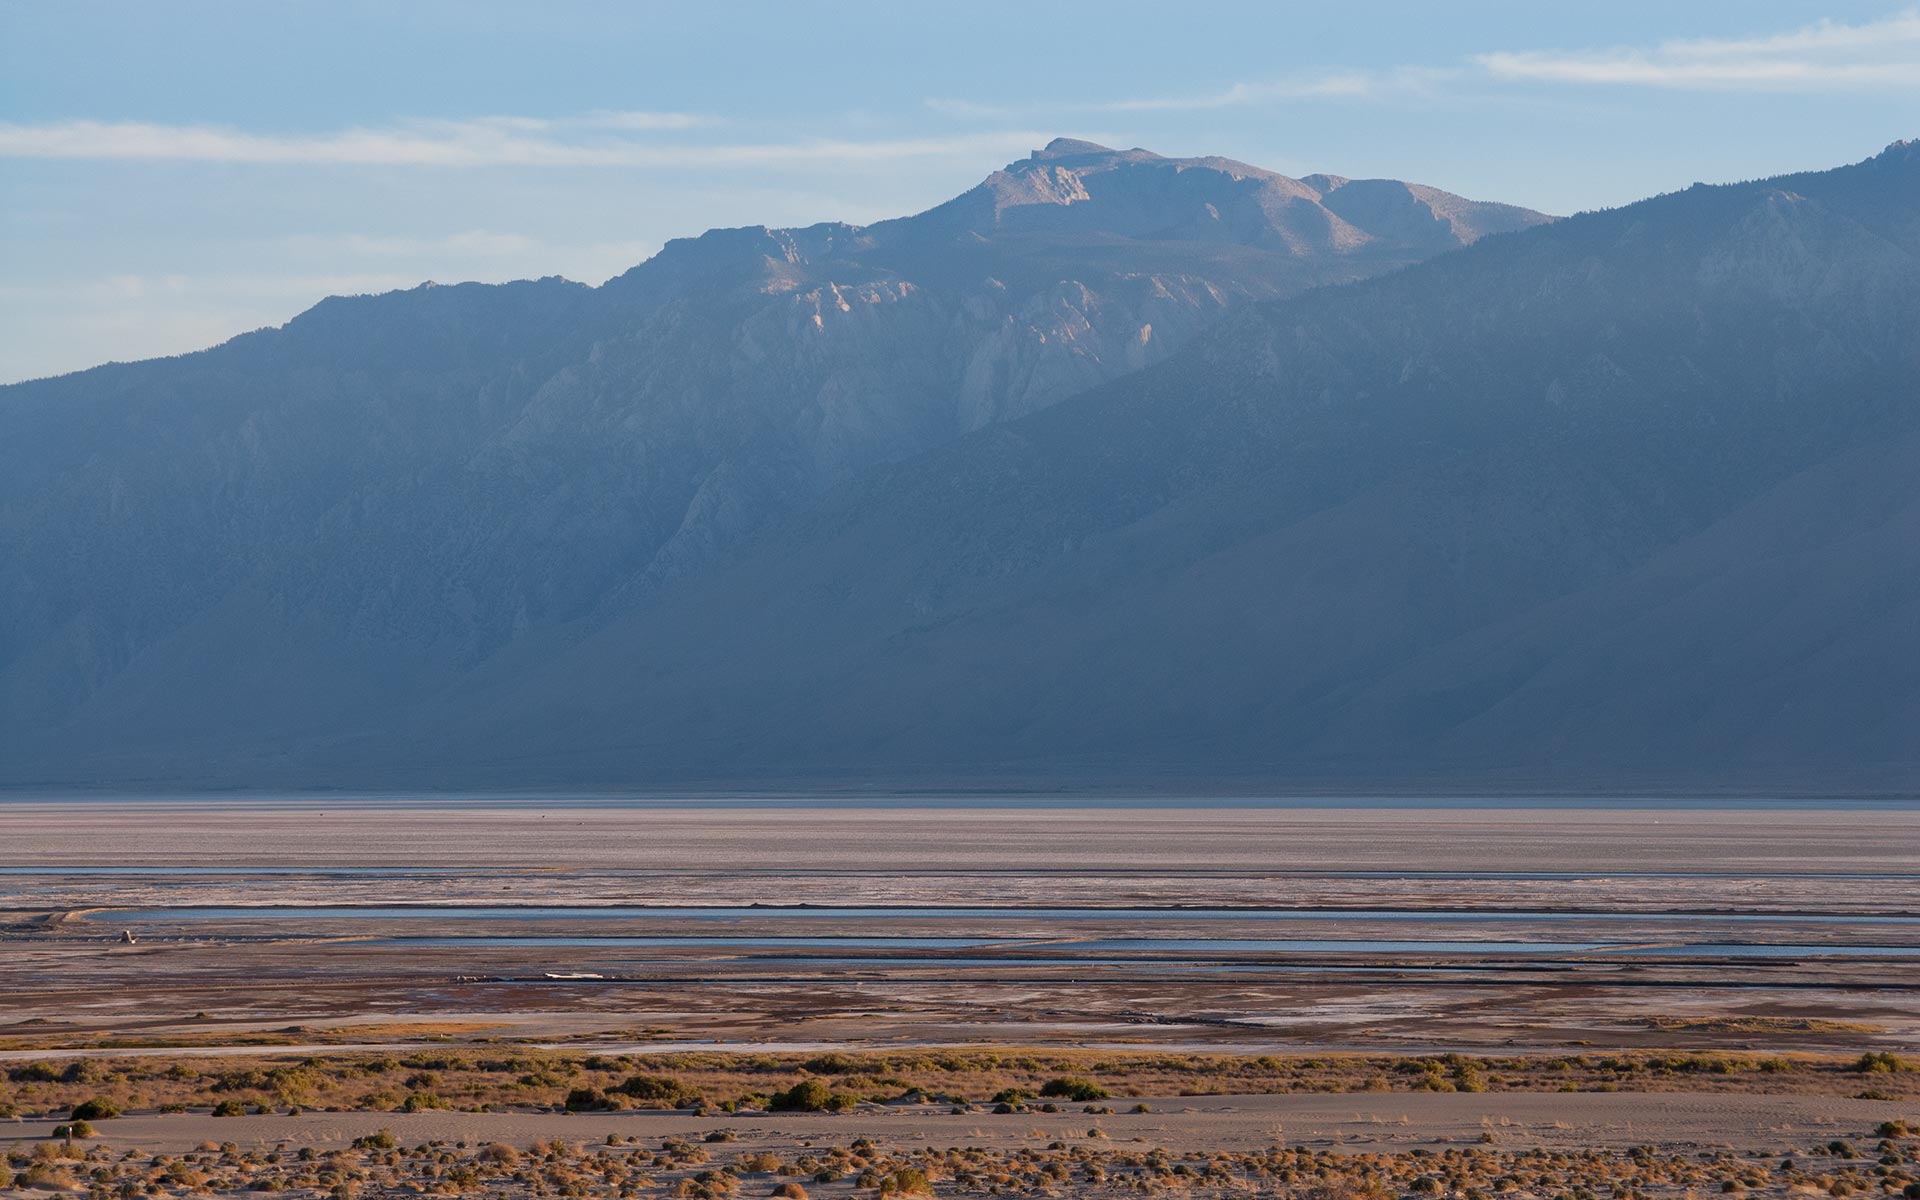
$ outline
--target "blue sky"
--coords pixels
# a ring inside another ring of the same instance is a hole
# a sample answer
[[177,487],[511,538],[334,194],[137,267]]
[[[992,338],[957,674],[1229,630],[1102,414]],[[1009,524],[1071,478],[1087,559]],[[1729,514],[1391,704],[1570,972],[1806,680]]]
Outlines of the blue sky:
[[0,382],[202,347],[251,328],[282,323],[326,294],[556,274],[598,283],[679,237],[714,226],[872,220],[927,208],[1056,134],[1175,154],[1223,154],[1287,173],[1393,176],[1564,214],[1683,186],[1856,161],[1920,130],[1920,9],[1908,4],[1692,0],[1268,3],[734,3],[405,2],[0,0]]

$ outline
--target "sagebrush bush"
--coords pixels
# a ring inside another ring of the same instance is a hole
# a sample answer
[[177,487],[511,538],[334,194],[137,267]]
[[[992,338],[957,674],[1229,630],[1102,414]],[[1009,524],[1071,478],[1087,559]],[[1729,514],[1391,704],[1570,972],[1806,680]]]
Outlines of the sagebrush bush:
[[676,1109],[695,1108],[703,1106],[704,1098],[700,1092],[669,1076],[640,1073],[630,1077],[622,1083],[607,1090],[636,1102],[633,1107]]
[[1110,1098],[1111,1092],[1082,1077],[1066,1076],[1050,1080],[1040,1089],[1041,1097],[1070,1099],[1079,1103]]
[[903,1168],[893,1172],[880,1181],[879,1190],[881,1196],[931,1195],[932,1190],[928,1177],[923,1171],[916,1168]]
[[857,1097],[849,1094],[833,1092],[820,1080],[805,1080],[786,1091],[773,1095],[767,1104],[768,1111],[841,1112],[853,1108],[857,1103]]

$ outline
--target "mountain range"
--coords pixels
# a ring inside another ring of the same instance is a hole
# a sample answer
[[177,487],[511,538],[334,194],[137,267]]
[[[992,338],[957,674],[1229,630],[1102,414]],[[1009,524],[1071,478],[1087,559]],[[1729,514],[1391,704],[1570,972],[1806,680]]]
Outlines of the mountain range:
[[1920,144],[1903,143],[1852,167],[1686,191],[1563,220],[1394,181],[1282,176],[1223,159],[1175,159],[1060,140],[925,214],[864,227],[722,230],[681,242],[597,289],[556,279],[327,300],[288,324],[201,353],[0,388],[0,780],[16,785],[633,787],[765,780],[809,785],[1266,787],[1478,784],[1907,787],[1920,777]]

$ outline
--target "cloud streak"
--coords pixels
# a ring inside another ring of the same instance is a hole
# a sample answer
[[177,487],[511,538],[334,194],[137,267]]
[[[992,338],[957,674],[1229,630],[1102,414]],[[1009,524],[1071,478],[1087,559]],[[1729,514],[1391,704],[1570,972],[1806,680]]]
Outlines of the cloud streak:
[[1368,99],[1423,91],[1458,74],[1453,69],[1408,67],[1389,71],[1341,71],[1309,76],[1257,82],[1240,82],[1217,91],[1189,95],[1112,100],[1086,106],[1092,111],[1119,113],[1165,111],[1193,111],[1255,106],[1273,102],[1322,99]]
[[[521,233],[474,229],[438,237],[359,233],[295,234],[276,239],[272,246],[304,262],[372,261],[413,263],[443,280],[468,279],[495,282],[536,274],[559,274],[568,278],[596,284],[648,258],[660,249],[660,241],[648,239],[619,239],[581,242],[547,240]],[[214,283],[224,290],[239,290],[252,285],[221,277]],[[391,286],[411,286],[417,278]]]
[[227,301],[243,298],[296,299],[308,302],[319,296],[372,294],[414,287],[423,281],[415,275],[392,272],[335,272],[312,274],[122,274],[55,285],[0,284],[0,302],[15,301],[46,305],[68,302],[132,302],[155,298],[209,298]]
[[1223,88],[1189,94],[1046,103],[982,103],[955,97],[930,98],[923,103],[931,112],[966,119],[1019,119],[1037,112],[1142,113],[1220,110],[1301,101],[1376,101],[1437,96],[1451,89],[1486,90],[1488,84],[1605,85],[1760,91],[1920,90],[1920,7],[1875,21],[1853,24],[1824,21],[1782,34],[1720,39],[1673,39],[1648,47],[1574,51],[1522,51],[1481,53],[1456,66],[1406,66],[1382,70],[1340,70],[1268,80],[1237,82]]
[[1748,38],[1670,40],[1653,47],[1576,52],[1533,51],[1492,53],[1476,56],[1475,63],[1495,79],[1518,82],[1730,91],[1825,91],[1920,88],[1920,8],[1875,21],[1852,25],[1825,21],[1783,34]]
[[1457,68],[1404,67],[1386,71],[1344,70],[1270,80],[1237,82],[1225,88],[1195,93],[1048,104],[1036,102],[1024,105],[993,104],[949,97],[932,98],[923,102],[929,110],[949,116],[978,119],[1015,118],[1041,110],[1063,112],[1121,114],[1130,113],[1199,111],[1252,107],[1275,102],[1322,99],[1373,99],[1426,91],[1461,74]]
[[915,159],[970,158],[985,154],[1018,153],[1045,142],[1050,135],[1033,131],[992,131],[949,136],[864,140],[817,138],[787,142],[715,143],[644,141],[623,135],[690,129],[709,120],[688,114],[602,113],[559,121],[540,118],[485,117],[462,121],[419,121],[388,128],[354,128],[319,134],[267,134],[216,126],[74,120],[35,124],[0,122],[0,158],[140,162],[198,162],[302,166],[521,167],[672,169],[874,164]]
[[334,255],[341,254],[387,257],[413,257],[448,254],[485,257],[520,255],[541,248],[541,243],[523,234],[474,229],[435,237],[417,237],[355,233],[327,235],[293,235],[285,239],[284,246],[297,252]]

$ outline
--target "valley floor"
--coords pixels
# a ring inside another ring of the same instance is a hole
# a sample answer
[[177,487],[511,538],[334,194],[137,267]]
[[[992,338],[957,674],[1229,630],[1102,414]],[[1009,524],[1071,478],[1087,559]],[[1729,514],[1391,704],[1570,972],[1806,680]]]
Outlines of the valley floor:
[[[814,1194],[953,1193],[1485,1194],[1902,1193],[1917,1171],[1901,1126],[1920,1111],[1920,810],[1891,803],[1809,809],[1780,804],[1067,806],[932,799],[893,803],[93,799],[0,801],[0,1065],[15,1183],[157,1192],[415,1188],[521,1194],[769,1194],[788,1183]],[[123,1111],[70,1149],[50,1136],[76,1104],[98,1096]],[[833,1092],[838,1113],[768,1112],[772,1096],[812,1078]],[[670,1079],[680,1112],[636,1112],[620,1079]],[[1110,1098],[1044,1101],[1035,1093],[1051,1078],[1086,1079]]]

